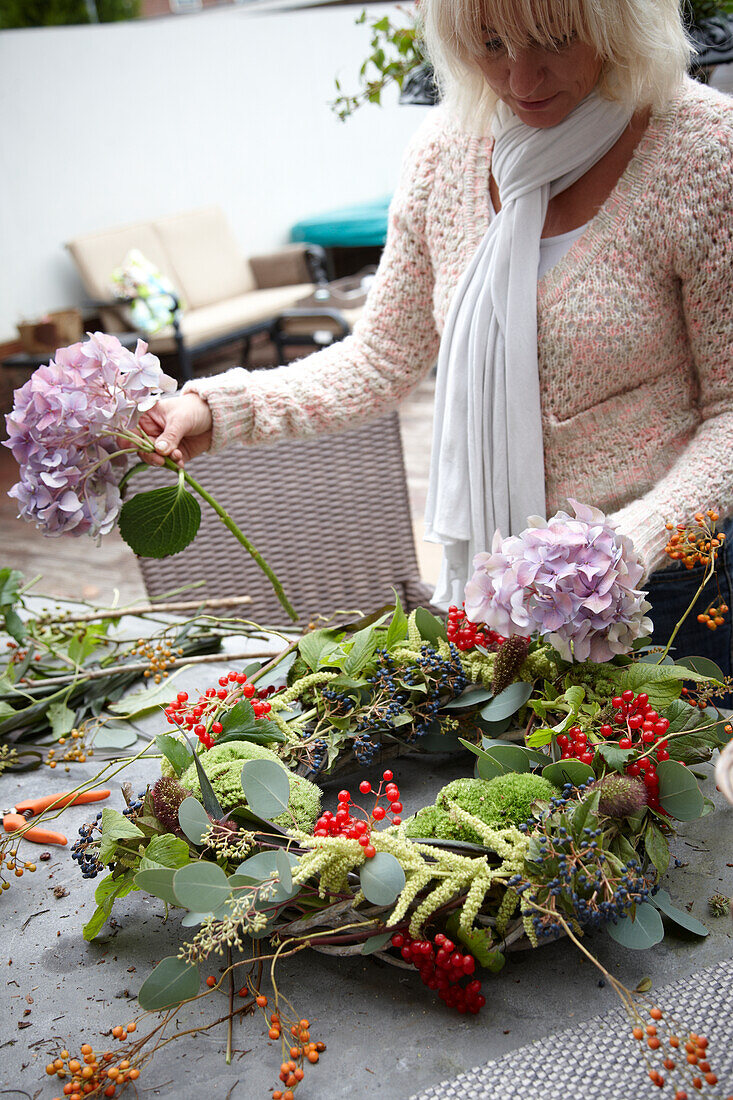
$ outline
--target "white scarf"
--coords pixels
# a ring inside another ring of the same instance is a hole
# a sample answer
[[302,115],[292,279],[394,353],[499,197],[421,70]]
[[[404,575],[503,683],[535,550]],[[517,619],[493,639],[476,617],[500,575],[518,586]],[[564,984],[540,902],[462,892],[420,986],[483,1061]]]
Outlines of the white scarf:
[[503,203],[457,286],[447,316],[438,359],[433,442],[426,510],[426,540],[444,544],[442,572],[433,599],[437,606],[460,605],[475,553],[488,550],[495,530],[515,535],[525,528],[528,516],[545,514],[544,467],[537,344],[537,284],[541,234],[549,200],[577,180],[613,146],[630,122],[630,112],[594,93],[587,97],[559,125],[541,130],[524,124],[501,102],[495,115],[492,170]]

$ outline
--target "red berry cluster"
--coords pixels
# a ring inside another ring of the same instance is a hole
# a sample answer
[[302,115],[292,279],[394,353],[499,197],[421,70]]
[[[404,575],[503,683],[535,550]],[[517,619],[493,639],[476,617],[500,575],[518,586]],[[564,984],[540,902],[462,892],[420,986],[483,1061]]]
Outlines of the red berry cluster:
[[483,628],[478,624],[471,622],[465,615],[465,602],[460,609],[455,604],[449,607],[446,630],[449,642],[453,643],[460,651],[467,651],[477,646],[490,650],[495,650],[504,643],[505,638],[491,629]]
[[266,698],[276,690],[273,686],[259,690],[250,682],[245,674],[231,671],[218,679],[219,688],[208,687],[195,704],[190,704],[188,692],[179,692],[175,700],[165,708],[164,713],[169,723],[192,731],[206,748],[212,748],[217,735],[222,732],[222,725],[217,719],[222,712],[227,710],[242,699],[250,699],[256,719],[262,717],[272,709]]
[[[356,839],[363,848],[366,858],[373,858],[377,852],[371,842],[371,830],[376,822],[384,820],[388,811],[381,803],[382,797],[388,802],[392,816],[391,823],[397,825],[401,823],[402,806],[399,789],[393,781],[393,772],[387,769],[383,774],[385,790],[383,795],[381,782],[375,796],[375,802],[371,812],[351,802],[351,793],[345,789],[338,793],[338,807],[335,815],[330,811],[324,812],[314,826],[314,836],[329,837],[342,836]],[[362,794],[372,793],[372,784],[364,779],[359,788]],[[351,811],[356,811],[364,816],[354,817]]]
[[650,706],[647,693],[641,693],[637,696],[629,689],[611,700],[616,713],[614,720],[615,724],[626,728],[626,732],[619,739],[619,746],[623,749],[638,748],[644,754],[638,761],[629,763],[625,769],[627,775],[642,778],[647,790],[648,806],[659,811],[659,781],[656,772],[656,763],[669,759],[668,742],[664,739],[670,724],[668,719],[662,717]]
[[477,1014],[486,1002],[481,993],[481,983],[475,979],[469,980],[465,986],[460,983],[475,972],[475,959],[469,952],[461,953],[450,939],[440,932],[432,940],[415,940],[407,933],[397,932],[391,938],[392,946],[399,949],[402,957],[416,967],[424,984],[431,990],[435,990],[448,1007],[454,1008],[460,1013]]
[[556,739],[561,751],[561,760],[576,759],[589,765],[593,764],[594,754],[593,746],[588,744],[587,736],[579,727],[575,726],[568,730],[567,734],[559,734]]

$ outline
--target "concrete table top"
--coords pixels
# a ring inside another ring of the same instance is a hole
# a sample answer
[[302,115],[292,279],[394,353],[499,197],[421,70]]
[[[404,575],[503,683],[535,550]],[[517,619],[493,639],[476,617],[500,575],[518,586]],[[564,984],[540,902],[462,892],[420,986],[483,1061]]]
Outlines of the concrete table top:
[[[419,1090],[616,1005],[615,994],[592,965],[570,944],[559,940],[540,949],[511,954],[501,975],[481,974],[488,1003],[477,1018],[452,1014],[413,974],[368,958],[335,958],[304,952],[281,964],[277,983],[296,1009],[311,1021],[311,1037],[328,1045],[318,1065],[310,1068],[297,1093],[298,1100],[361,1100],[378,1095],[383,1100],[404,1100]],[[136,992],[157,961],[177,951],[183,933],[177,909],[164,921],[163,903],[136,892],[114,905],[113,919],[93,943],[84,943],[81,929],[95,908],[93,893],[98,880],[83,880],[67,849],[52,848],[49,862],[38,862],[41,847],[27,844],[25,859],[36,858],[38,871],[11,880],[11,889],[1,894],[4,1011],[0,1018],[0,1078],[7,1100],[45,1100],[60,1093],[44,1072],[48,1059],[65,1046],[74,1054],[86,1040],[98,1050],[110,1028],[137,1015]],[[609,970],[631,988],[646,974],[656,987],[679,978],[693,979],[699,969],[732,956],[733,926],[728,918],[710,918],[706,901],[712,893],[733,894],[733,808],[723,801],[710,778],[704,787],[717,804],[716,814],[682,826],[671,848],[683,865],[663,877],[672,897],[711,928],[705,940],[669,930],[664,942],[645,952],[626,951],[601,932],[589,935],[586,943]],[[138,1081],[149,1097],[207,1097],[211,1100],[265,1100],[279,1083],[280,1043],[269,1041],[261,1016],[235,1021],[233,1063],[225,1066],[226,1025],[167,1045]],[[445,783],[472,770],[469,755],[454,758],[415,756],[390,763],[399,783],[406,815],[429,802]],[[67,776],[61,768],[0,777],[0,799],[4,809],[21,799],[72,787],[101,768],[97,757],[93,763],[75,764]],[[158,762],[139,760],[107,785],[114,791],[107,804],[122,810],[121,781],[130,781],[136,793],[158,777]],[[190,1027],[225,1014],[228,1004],[213,997],[185,1010],[181,1027]],[[74,840],[79,826],[101,806],[69,807],[53,826]],[[377,779],[382,769],[374,766],[327,789],[325,804],[335,809],[336,791],[345,785],[356,792],[359,778]],[[203,680],[201,670],[186,670],[175,683],[190,692],[216,678],[210,665]],[[150,736],[163,731],[159,718],[138,725]],[[218,974],[220,965],[212,961],[209,973]]]

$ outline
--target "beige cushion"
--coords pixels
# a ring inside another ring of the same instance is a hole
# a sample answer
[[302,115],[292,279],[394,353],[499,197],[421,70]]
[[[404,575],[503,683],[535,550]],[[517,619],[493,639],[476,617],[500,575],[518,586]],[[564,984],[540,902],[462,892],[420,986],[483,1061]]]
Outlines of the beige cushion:
[[234,237],[224,214],[217,206],[182,213],[154,221],[154,227],[160,246],[168,257],[174,283],[179,288],[188,309],[196,309],[242,295],[255,288],[253,274]]
[[[301,284],[295,286],[252,291],[246,294],[183,313],[181,328],[187,345],[193,348],[205,342],[261,322],[272,320],[280,311],[293,307],[296,301],[313,290],[312,284]],[[172,330],[168,329],[148,340],[151,351],[158,353],[174,350],[175,346]]]
[[177,286],[177,281],[169,261],[157,235],[150,223],[140,223],[80,236],[66,244],[78,268],[87,293],[95,299],[110,300],[112,296],[110,277],[113,270],[120,266],[131,249],[137,249]]

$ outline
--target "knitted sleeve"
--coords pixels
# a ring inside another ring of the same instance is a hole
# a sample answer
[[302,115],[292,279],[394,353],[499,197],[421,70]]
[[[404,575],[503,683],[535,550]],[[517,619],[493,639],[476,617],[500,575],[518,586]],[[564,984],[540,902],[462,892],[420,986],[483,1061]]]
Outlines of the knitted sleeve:
[[698,118],[694,141],[684,141],[678,166],[682,180],[667,218],[660,212],[672,235],[674,268],[680,283],[686,326],[697,374],[700,427],[668,473],[640,500],[632,502],[613,517],[620,529],[634,541],[650,573],[665,560],[663,551],[668,537],[664,522],[687,523],[697,511],[715,507],[723,517],[733,514],[733,100],[713,99],[703,118]]
[[433,271],[425,236],[425,215],[434,173],[435,122],[429,118],[408,147],[401,176],[390,210],[387,242],[365,309],[351,336],[298,362],[270,370],[248,372],[239,368],[214,377],[187,383],[184,390],[198,393],[210,406],[213,422],[212,451],[234,441],[250,443],[336,431],[387,411],[407,394],[436,360],[439,338],[432,313]]

